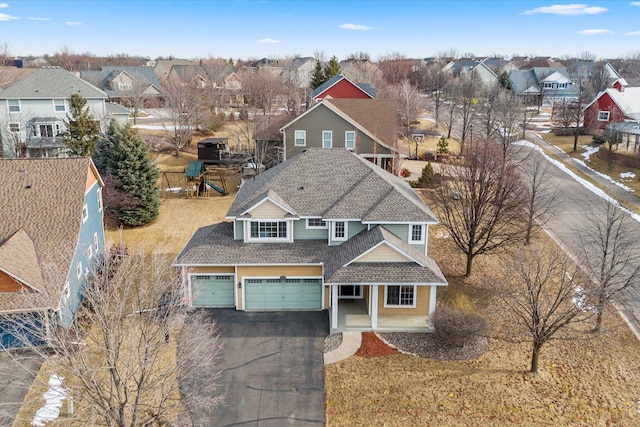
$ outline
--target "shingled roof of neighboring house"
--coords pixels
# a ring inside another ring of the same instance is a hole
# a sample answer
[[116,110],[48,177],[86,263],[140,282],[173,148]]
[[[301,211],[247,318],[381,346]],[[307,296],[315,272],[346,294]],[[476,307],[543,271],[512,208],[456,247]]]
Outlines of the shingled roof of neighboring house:
[[92,164],[89,158],[32,158],[26,159],[0,159],[0,174],[2,181],[0,188],[0,209],[2,216],[0,223],[0,269],[14,277],[18,277],[30,287],[42,290],[42,293],[0,293],[0,310],[52,307],[57,306],[78,241],[88,173]]
[[105,92],[74,74],[58,67],[46,67],[37,69],[11,84],[0,92],[0,99],[34,99],[67,98],[74,93],[79,93],[85,98],[93,98],[106,99],[107,95]]
[[339,74],[331,78],[315,89],[312,94],[312,97],[315,98],[343,79],[346,80],[357,87],[372,98],[375,98],[376,94],[376,91],[374,87],[367,83],[355,83],[350,80],[343,75]]
[[348,150],[337,148],[308,148],[307,150],[245,182],[237,194],[232,205],[227,214],[227,218],[236,218],[246,214],[248,210],[270,194],[274,194],[286,203],[294,215],[301,217],[321,217],[327,219],[356,219],[366,223],[420,222],[437,223],[435,216],[414,191],[405,181],[382,169]]

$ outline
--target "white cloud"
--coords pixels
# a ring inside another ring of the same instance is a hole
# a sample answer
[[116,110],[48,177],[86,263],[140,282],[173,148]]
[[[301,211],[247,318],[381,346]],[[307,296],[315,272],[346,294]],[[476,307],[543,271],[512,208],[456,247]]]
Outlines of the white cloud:
[[282,41],[273,39],[271,38],[264,38],[256,41],[257,43],[268,44],[276,44],[283,43]]
[[83,25],[83,23],[78,21],[67,21],[66,20],[65,25],[72,26],[78,26]]
[[0,3],[0,8],[7,8],[10,6],[6,3]]
[[640,35],[640,31],[633,31],[631,32],[626,32],[625,35],[628,36],[636,36]]
[[30,16],[26,19],[33,21],[47,21],[51,19],[47,17],[32,17]]
[[583,4],[567,4],[565,5],[555,5],[540,7],[525,11],[521,14],[527,15],[540,14],[550,14],[566,16],[579,15],[593,15],[609,11],[606,8],[595,6],[590,7]]
[[0,21],[9,21],[19,19],[18,17],[13,16],[6,14],[0,13]]
[[636,6],[640,7],[640,1],[634,1],[630,3],[630,5],[635,6]]
[[585,35],[597,35],[612,34],[613,32],[609,30],[603,29],[586,29],[588,30],[583,30],[575,32],[578,34]]
[[345,23],[338,26],[338,28],[349,30],[364,31],[372,30],[374,28],[365,25],[349,23]]

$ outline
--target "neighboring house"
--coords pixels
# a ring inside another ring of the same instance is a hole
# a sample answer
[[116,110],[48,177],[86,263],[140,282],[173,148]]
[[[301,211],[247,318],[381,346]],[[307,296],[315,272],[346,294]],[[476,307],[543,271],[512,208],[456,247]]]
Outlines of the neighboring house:
[[383,78],[382,73],[376,64],[368,59],[348,59],[340,61],[341,70],[343,75],[350,80],[365,83],[370,83],[370,84]]
[[101,89],[108,95],[109,101],[129,106],[136,102],[142,102],[142,108],[159,108],[164,106],[165,102],[164,95],[161,89],[161,85],[154,71],[153,67],[145,66],[115,67],[113,66],[104,66],[98,71],[82,71],[80,75],[83,79]]
[[37,344],[43,343],[41,333],[28,333],[28,329],[37,326],[46,331],[56,327],[70,325],[81,303],[83,287],[94,262],[104,255],[102,192],[103,184],[91,158],[74,158],[30,159],[0,159],[2,220],[0,224],[0,345],[6,348],[26,345],[21,339],[26,330],[29,340]]
[[227,215],[228,222],[217,223],[197,230],[175,260],[174,265],[181,268],[185,295],[193,307],[229,307],[244,311],[313,310],[330,310],[331,329],[350,328],[349,318],[345,319],[343,310],[356,303],[367,323],[359,327],[366,329],[404,329],[410,317],[414,328],[425,330],[430,327],[430,317],[435,310],[437,287],[448,285],[435,262],[427,255],[428,225],[438,223],[431,211],[406,182],[345,149],[310,148],[298,155],[258,175],[241,186]]
[[514,70],[509,73],[509,77],[513,85],[514,91],[517,95],[525,100],[528,105],[547,105],[551,106],[557,102],[568,102],[578,99],[579,91],[577,87],[573,84],[566,67],[537,67],[527,70]]
[[323,99],[341,99],[345,98],[350,99],[374,99],[376,95],[375,89],[369,83],[354,83],[341,74],[331,78],[315,89],[312,94],[312,99],[317,102]]
[[585,107],[584,114],[584,128],[604,130],[607,126],[625,122],[640,122],[640,87],[626,87],[623,81],[617,81],[613,87],[599,93],[592,102]]
[[200,66],[200,61],[191,60],[175,59],[169,59],[165,60],[157,60],[153,68],[157,78],[161,81],[168,79],[170,73],[173,66],[175,65],[196,66]]
[[222,84],[222,88],[230,90],[241,90],[242,88],[242,82],[239,76],[234,72],[230,72],[227,76],[224,77]]
[[263,58],[256,61],[251,62],[244,67],[246,72],[253,73],[257,71],[262,71],[267,72],[273,75],[281,75],[283,71],[283,67],[279,60],[275,60],[267,58]]
[[285,66],[282,72],[282,77],[283,81],[292,83],[299,88],[309,88],[316,65],[317,61],[314,57],[299,57],[293,59],[290,63]]
[[213,87],[214,83],[210,81],[205,68],[200,65],[178,65],[180,64],[172,66],[167,78],[172,81],[179,81],[186,84],[191,83],[195,84],[198,88]]
[[394,163],[407,153],[399,151],[405,149],[403,144],[398,144],[397,121],[397,100],[385,99],[324,99],[282,127],[284,154],[284,160],[288,159],[311,147],[328,148],[345,148],[371,161],[386,170],[394,170]]
[[484,85],[489,86],[495,85],[498,81],[498,77],[494,71],[486,64],[484,59],[480,61],[473,59],[464,59],[456,62],[449,70],[455,76],[473,75],[481,81]]
[[[55,67],[47,67],[33,70],[10,84],[0,91],[0,129],[5,155],[10,156],[20,155],[30,157],[54,157],[64,154],[61,134],[66,129],[65,121],[69,112],[68,97],[77,92],[86,99],[89,113],[101,123],[101,129],[105,129],[110,119],[115,119],[124,124],[128,122],[128,117],[123,115],[119,109],[114,116],[110,113],[116,109],[107,109],[108,96],[105,92],[68,71]],[[23,74],[25,69],[15,69]]]

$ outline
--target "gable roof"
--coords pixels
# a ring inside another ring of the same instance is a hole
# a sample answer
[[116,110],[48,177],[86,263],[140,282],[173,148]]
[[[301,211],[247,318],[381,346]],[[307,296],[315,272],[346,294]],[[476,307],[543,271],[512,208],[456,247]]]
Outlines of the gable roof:
[[[95,168],[89,158],[17,158],[13,159],[0,159],[0,176],[4,177],[0,190],[0,208],[3,218],[0,222],[0,254],[3,258],[0,263],[9,274],[20,279],[37,288],[39,283],[44,292],[35,295],[18,293],[0,293],[0,310],[22,309],[26,306],[49,307],[57,306],[62,288],[65,282],[78,241],[88,173]],[[40,266],[39,272],[20,272],[20,263],[24,266]],[[26,247],[16,251],[16,242],[33,247],[33,252]]]
[[80,93],[85,99],[93,98],[106,99],[107,95],[105,92],[74,74],[58,67],[45,67],[36,70],[13,83],[0,92],[0,99],[18,98],[19,99],[36,99],[67,98],[74,93]]
[[614,88],[609,88],[599,93],[585,108],[585,110],[595,103],[603,96],[608,95],[611,99],[625,115],[635,120],[640,121],[640,87],[626,87],[623,92],[620,91]]
[[292,214],[301,217],[317,217],[340,220],[353,219],[368,223],[405,223],[410,222],[437,223],[435,216],[414,191],[405,181],[382,169],[348,150],[337,148],[328,149],[318,148],[309,149],[245,182],[239,190],[233,203],[227,214],[228,218],[239,218],[268,195],[286,205]]
[[360,90],[371,98],[375,98],[376,94],[376,91],[374,87],[367,83],[355,83],[350,80],[343,75],[340,74],[335,76],[328,80],[318,87],[313,91],[312,96],[315,99],[335,85],[339,82],[343,80],[348,82],[355,87]]

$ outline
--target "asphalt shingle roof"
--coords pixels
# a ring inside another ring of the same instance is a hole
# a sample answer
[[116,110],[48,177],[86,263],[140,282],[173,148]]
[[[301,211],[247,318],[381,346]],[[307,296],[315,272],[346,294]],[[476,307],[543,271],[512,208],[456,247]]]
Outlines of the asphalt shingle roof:
[[376,91],[374,87],[367,83],[354,83],[349,80],[341,74],[339,74],[331,78],[318,87],[313,91],[312,96],[314,98],[321,94],[341,80],[345,79],[373,98],[376,96]]
[[437,223],[436,217],[406,182],[372,163],[347,150],[339,148],[326,149],[320,148],[310,148],[296,156],[270,169],[245,182],[238,192],[234,201],[226,216],[232,218],[240,216],[257,203],[263,200],[268,192],[272,191],[292,210],[292,214],[302,217],[321,217],[325,219],[351,219],[377,223],[390,222],[422,222]]
[[[36,285],[39,281],[43,292],[39,294],[27,293],[0,293],[0,310],[57,306],[70,266],[79,236],[87,177],[90,166],[90,158],[36,158],[30,159],[0,159],[0,175],[3,181],[0,187],[0,245],[3,249],[0,253],[0,264]],[[16,251],[15,243],[19,241],[23,245],[29,245],[29,239],[33,245],[33,251],[26,247]],[[40,271],[24,272],[24,266],[40,266]]]
[[74,93],[79,93],[85,98],[94,98],[107,99],[107,94],[103,91],[72,73],[61,68],[53,67],[44,67],[36,70],[13,83],[0,92],[0,99],[34,99],[67,98]]

